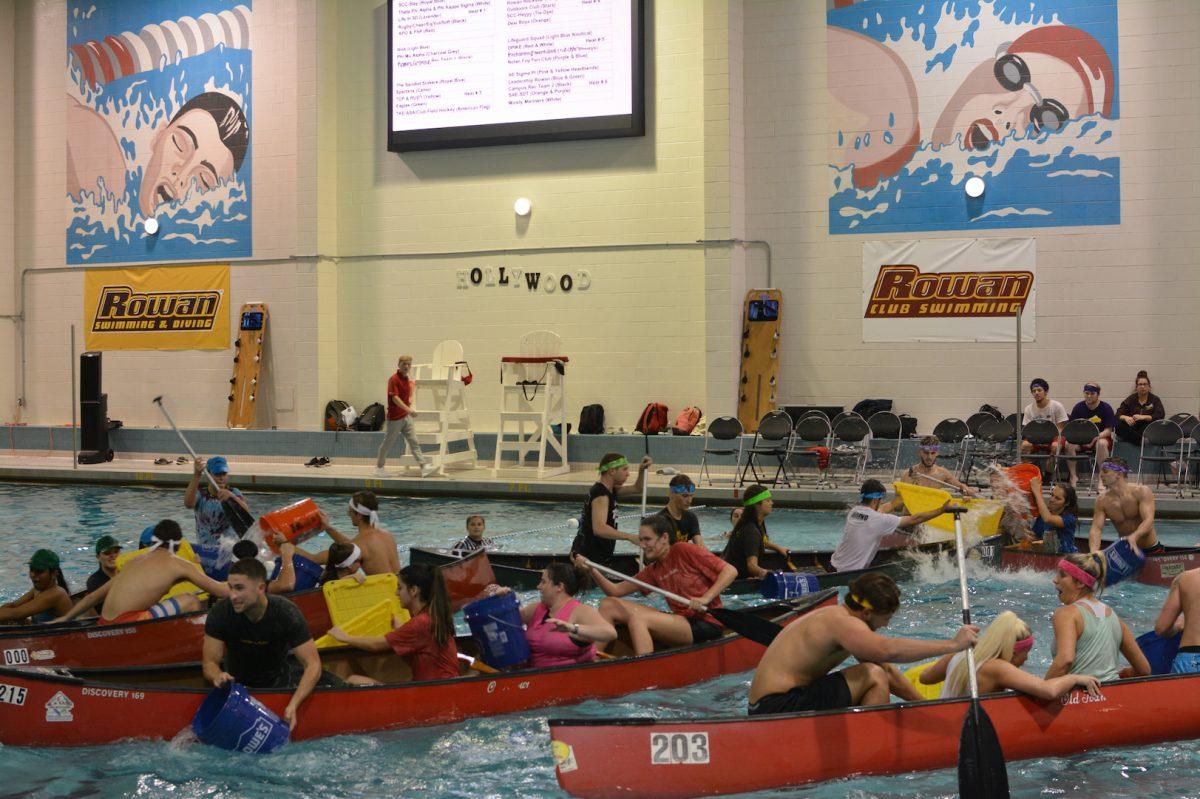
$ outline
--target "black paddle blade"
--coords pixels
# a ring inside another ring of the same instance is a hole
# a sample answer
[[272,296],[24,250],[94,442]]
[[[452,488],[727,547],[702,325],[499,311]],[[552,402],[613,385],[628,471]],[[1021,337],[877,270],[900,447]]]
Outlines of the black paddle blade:
[[1010,795],[1005,761],[998,737],[991,721],[977,699],[973,700],[965,718],[961,736],[958,769],[959,790],[961,799],[1008,799]]
[[235,500],[228,499],[221,504],[228,520],[240,537],[243,536],[255,522],[253,516],[248,512]]
[[725,608],[709,608],[708,612],[726,627],[748,639],[767,647],[782,630],[782,627],[775,623],[746,612],[732,610]]

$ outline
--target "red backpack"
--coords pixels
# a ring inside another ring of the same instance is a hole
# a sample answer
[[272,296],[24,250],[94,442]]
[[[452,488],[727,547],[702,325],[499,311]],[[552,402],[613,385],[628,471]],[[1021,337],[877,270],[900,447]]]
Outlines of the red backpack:
[[690,435],[697,425],[702,417],[702,410],[693,406],[687,406],[680,412],[671,428],[672,435],[683,436]]
[[652,402],[647,405],[643,411],[634,431],[647,435],[656,435],[666,430],[668,426],[668,408],[665,404]]

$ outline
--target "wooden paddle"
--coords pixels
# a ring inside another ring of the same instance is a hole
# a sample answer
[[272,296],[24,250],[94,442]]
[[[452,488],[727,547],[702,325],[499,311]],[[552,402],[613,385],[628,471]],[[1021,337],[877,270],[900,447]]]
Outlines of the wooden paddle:
[[[965,718],[960,740],[958,768],[959,792],[962,799],[1007,799],[1010,795],[1005,761],[1000,743],[992,722],[980,704],[973,647],[966,650],[971,701],[970,708]],[[955,507],[947,510],[954,517],[963,624],[971,624],[965,560],[965,550],[960,516],[968,510],[964,508]]]
[[462,653],[458,653],[458,658],[466,663],[469,668],[484,674],[495,674],[500,673],[499,670],[492,667],[480,659],[469,656]]
[[[228,520],[239,536],[244,535],[255,522],[254,518],[239,502],[231,498],[222,502],[222,507]],[[153,400],[194,460],[198,459],[197,455],[176,425],[163,404],[161,396],[157,396]],[[202,473],[207,477],[215,496],[221,490],[210,473],[205,468]]]
[[[782,629],[779,625],[748,612],[721,608],[706,607],[704,610],[720,621],[723,625],[746,638],[766,646],[770,644]],[[585,558],[580,558],[586,565],[612,577],[629,582],[639,587],[659,594],[684,606],[689,605],[689,600],[665,589],[641,581],[610,568],[589,561]]]

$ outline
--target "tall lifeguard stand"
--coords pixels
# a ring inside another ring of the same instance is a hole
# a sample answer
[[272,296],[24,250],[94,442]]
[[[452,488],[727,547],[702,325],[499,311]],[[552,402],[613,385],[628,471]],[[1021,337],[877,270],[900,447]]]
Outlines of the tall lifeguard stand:
[[[460,342],[447,339],[434,348],[430,363],[414,365],[412,371],[417,387],[416,407],[419,412],[414,422],[423,451],[438,471],[451,464],[466,464],[469,468],[476,464],[477,456],[466,398],[465,386],[470,382],[470,371],[463,357],[463,348]],[[451,445],[464,442],[466,447],[452,451]],[[427,441],[433,445],[432,449],[426,446]]]
[[[561,337],[550,331],[532,331],[521,338],[519,356],[501,356],[500,375],[501,393],[493,478],[501,471],[504,452],[517,453],[516,468],[524,468],[527,455],[538,451],[537,478],[542,478],[569,473],[567,438],[565,383],[565,366],[569,359],[562,352]],[[547,447],[561,459],[560,465],[546,465]],[[553,425],[558,425],[558,432],[554,432]]]

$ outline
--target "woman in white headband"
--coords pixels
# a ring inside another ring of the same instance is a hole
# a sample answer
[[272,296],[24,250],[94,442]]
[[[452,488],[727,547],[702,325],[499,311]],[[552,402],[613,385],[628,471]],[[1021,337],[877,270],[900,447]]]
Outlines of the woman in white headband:
[[366,579],[362,567],[363,555],[360,547],[352,543],[333,543],[326,554],[327,560],[325,567],[318,583],[322,585],[329,581],[354,576],[360,584]]

